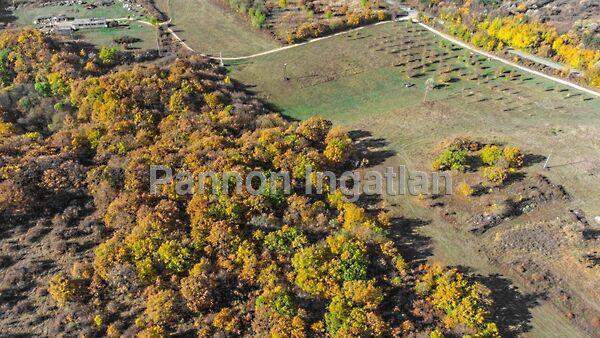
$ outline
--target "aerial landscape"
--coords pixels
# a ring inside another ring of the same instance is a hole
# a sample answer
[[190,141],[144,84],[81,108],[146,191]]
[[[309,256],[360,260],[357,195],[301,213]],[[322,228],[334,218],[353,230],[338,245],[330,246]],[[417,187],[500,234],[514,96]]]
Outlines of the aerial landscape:
[[600,1],[591,0],[1,0],[0,5],[0,337],[600,337]]

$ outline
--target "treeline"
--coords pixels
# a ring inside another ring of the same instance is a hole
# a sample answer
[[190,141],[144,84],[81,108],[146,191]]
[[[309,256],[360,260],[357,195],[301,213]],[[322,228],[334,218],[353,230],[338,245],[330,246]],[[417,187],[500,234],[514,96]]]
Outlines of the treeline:
[[[460,272],[404,261],[396,238],[397,224],[383,211],[371,211],[344,200],[339,192],[331,190],[327,196],[304,195],[306,164],[317,170],[339,171],[350,168],[360,155],[348,134],[320,117],[293,123],[265,110],[261,102],[237,88],[219,66],[199,57],[178,60],[168,67],[143,66],[97,73],[85,67],[93,59],[66,52],[72,62],[61,62],[59,49],[50,50],[37,31],[0,33],[0,41],[30,57],[27,67],[8,61],[9,79],[26,85],[49,82],[49,90],[42,84],[29,109],[41,109],[37,105],[51,99],[62,112],[60,126],[53,128],[22,122],[22,107],[2,116],[0,144],[0,214],[3,224],[34,224],[51,219],[61,241],[93,230],[96,240],[79,245],[80,255],[43,283],[49,294],[35,292],[52,304],[54,316],[39,319],[57,321],[47,334],[159,337],[174,334],[205,336],[346,336],[467,335],[479,337],[498,337],[497,326],[489,321],[489,291],[481,285],[469,282]],[[247,173],[256,169],[268,174],[284,170],[293,173],[293,193],[287,195],[279,186],[267,189],[258,195],[220,191],[183,196],[175,194],[175,181],[155,194],[149,194],[149,165],[165,165],[199,174],[207,171]],[[50,82],[48,70],[57,71],[62,82]],[[3,90],[18,95],[10,85]],[[65,262],[64,255],[54,259]]]
[[311,38],[315,38],[357,27],[380,21],[390,20],[390,14],[382,10],[373,11],[369,8],[366,8],[361,11],[352,12],[350,11],[346,12],[343,17],[332,17],[326,20],[311,22],[307,22],[299,25],[295,31],[288,32],[285,39],[287,43],[292,43],[304,41]]
[[600,87],[600,67],[596,66],[600,59],[600,51],[585,47],[578,35],[572,33],[558,34],[557,29],[548,23],[543,23],[529,18],[522,14],[492,18],[476,13],[471,13],[467,3],[464,7],[456,8],[444,8],[439,11],[439,18],[449,33],[488,51],[500,51],[506,47],[510,47],[533,53],[546,58],[551,58],[583,73],[584,82],[594,87]]
[[[286,27],[284,33],[281,33],[281,27],[271,28],[272,32],[281,40],[289,44],[304,41],[311,38],[315,38],[341,31],[380,21],[389,20],[391,16],[388,11],[377,9],[377,7],[365,0],[361,0],[360,5],[351,10],[347,4],[340,7],[328,6],[317,14],[318,11],[317,6],[322,5],[312,1],[299,0],[297,11],[305,13],[305,18],[299,22],[290,22],[291,28]],[[238,12],[247,16],[252,25],[256,28],[264,28],[267,19],[271,14],[274,9],[272,4],[268,4],[263,0],[228,0],[227,4]],[[286,11],[288,6],[291,6],[287,0],[279,0],[277,11]]]

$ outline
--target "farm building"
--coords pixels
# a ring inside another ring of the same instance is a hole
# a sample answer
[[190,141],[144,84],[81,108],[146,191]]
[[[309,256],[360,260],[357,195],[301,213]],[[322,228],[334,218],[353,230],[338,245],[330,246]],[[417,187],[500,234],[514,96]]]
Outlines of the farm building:
[[77,19],[55,23],[52,28],[53,31],[60,33],[68,33],[82,29],[104,28],[113,26],[117,23],[111,20],[103,19],[91,18],[93,19]]

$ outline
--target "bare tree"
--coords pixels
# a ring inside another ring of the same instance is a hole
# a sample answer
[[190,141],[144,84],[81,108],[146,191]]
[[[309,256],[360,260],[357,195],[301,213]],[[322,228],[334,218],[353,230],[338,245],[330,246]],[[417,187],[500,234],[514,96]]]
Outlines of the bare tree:
[[423,99],[423,103],[425,103],[427,100],[428,93],[433,90],[435,81],[433,78],[428,78],[425,83],[425,90]]

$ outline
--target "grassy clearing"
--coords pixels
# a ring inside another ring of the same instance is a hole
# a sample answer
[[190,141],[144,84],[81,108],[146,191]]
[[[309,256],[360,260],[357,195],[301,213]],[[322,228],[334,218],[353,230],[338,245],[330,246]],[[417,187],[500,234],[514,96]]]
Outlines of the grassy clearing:
[[[300,119],[315,115],[322,115],[350,129],[367,131],[393,155],[382,159],[379,168],[404,164],[411,168],[424,168],[426,158],[443,138],[466,134],[474,138],[518,145],[528,153],[547,156],[551,152],[550,171],[543,171],[541,162],[526,168],[529,173],[541,172],[555,182],[564,186],[574,199],[574,205],[583,209],[590,218],[600,214],[599,196],[600,184],[595,173],[600,173],[599,145],[597,136],[600,132],[600,106],[598,100],[547,80],[471,54],[409,23],[395,23],[376,26],[272,54],[233,63],[229,66],[232,77],[248,85],[290,117]],[[417,198],[384,196],[394,216],[431,220],[417,232],[433,240],[432,259],[445,264],[464,266],[484,275],[498,274],[500,269],[480,257],[476,239],[467,240],[463,232],[452,231],[427,208],[422,208]],[[585,336],[548,302],[542,302],[531,309],[531,329],[528,336]],[[433,78],[437,82],[446,76],[448,83],[436,87],[427,97],[427,103],[423,103],[426,79]],[[285,78],[283,69],[283,63],[287,63]]]
[[156,42],[155,32],[153,28],[138,22],[132,22],[129,26],[116,28],[103,28],[83,31],[80,33],[81,38],[99,47],[106,46],[112,46],[121,48],[123,46],[114,43],[114,39],[123,36],[131,36],[140,39],[141,41],[131,44],[129,48],[138,49],[156,49]]
[[224,57],[235,57],[248,55],[280,47],[276,41],[249,27],[247,23],[236,17],[224,11],[208,0],[171,0],[169,8],[170,16],[174,25],[174,29],[181,38],[185,40],[188,45],[195,50],[202,53],[217,56],[222,52]]

